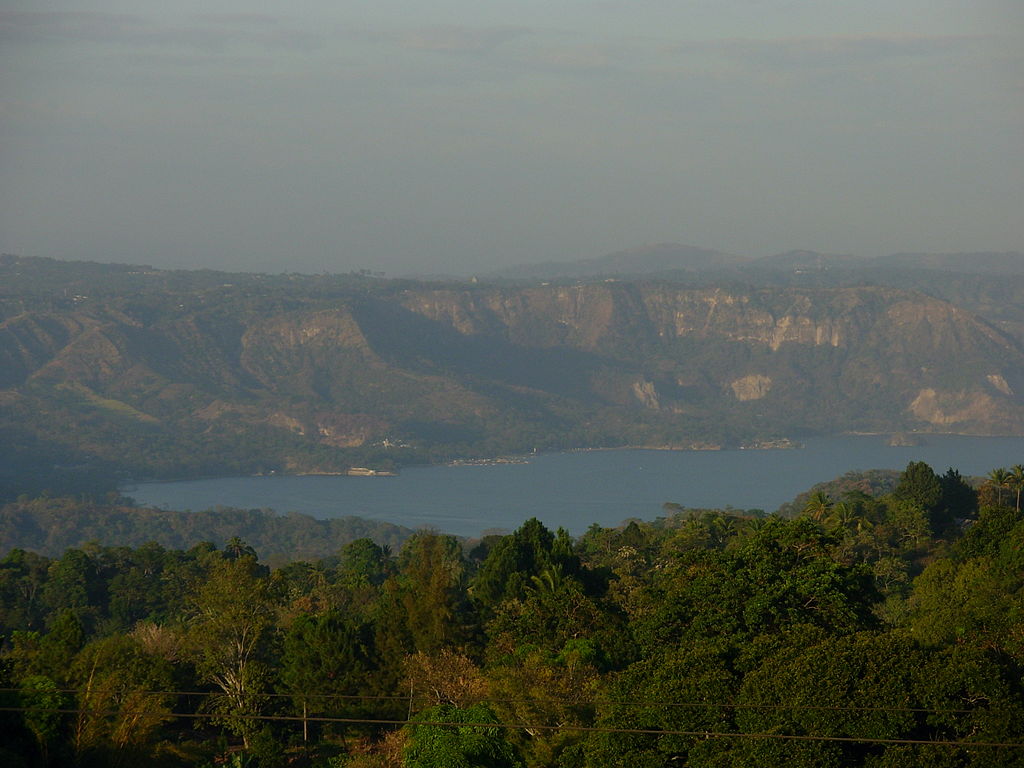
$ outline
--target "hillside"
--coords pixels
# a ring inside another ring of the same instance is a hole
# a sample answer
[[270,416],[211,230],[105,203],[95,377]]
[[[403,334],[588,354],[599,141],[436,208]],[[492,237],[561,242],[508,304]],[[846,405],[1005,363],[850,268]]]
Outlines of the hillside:
[[877,258],[873,261],[879,266],[894,267],[909,269],[931,269],[963,273],[1003,275],[1024,275],[1024,252],[973,252],[971,253],[901,253]]
[[115,504],[90,504],[56,496],[0,505],[0,552],[22,549],[57,558],[69,548],[87,546],[135,547],[147,545],[186,549],[208,542],[217,547],[223,546],[234,537],[242,538],[257,551],[266,562],[277,563],[301,560],[315,561],[333,556],[346,545],[360,538],[370,538],[397,551],[414,531],[401,526],[354,517],[319,519],[299,513],[278,514],[271,510],[243,509],[224,507],[200,511],[172,511]]
[[756,258],[677,243],[662,243],[623,250],[598,257],[520,265],[494,272],[488,277],[527,280],[578,279],[664,277],[688,277],[712,275],[718,279],[738,278],[759,280],[768,272],[807,274],[838,271],[868,275],[884,272],[920,273],[933,271],[963,275],[1024,276],[1024,252],[900,253],[868,258],[845,254],[832,254],[806,250],[794,250]]
[[1014,338],[958,306],[908,290],[876,286],[824,287],[690,287],[658,281],[515,287],[374,280],[360,275],[302,277],[173,272],[6,257],[0,266],[0,413],[8,485],[43,466],[97,471],[109,467],[144,477],[271,471],[332,473],[353,465],[387,467],[408,462],[585,446],[715,447],[811,433],[911,430],[997,434],[1024,433],[1024,354]]
[[623,276],[627,277],[650,276],[673,271],[692,272],[705,272],[737,267],[750,261],[745,257],[714,250],[676,243],[660,243],[637,247],[601,256],[566,262],[551,262],[521,265],[501,270],[491,275],[498,278],[527,279],[584,278]]

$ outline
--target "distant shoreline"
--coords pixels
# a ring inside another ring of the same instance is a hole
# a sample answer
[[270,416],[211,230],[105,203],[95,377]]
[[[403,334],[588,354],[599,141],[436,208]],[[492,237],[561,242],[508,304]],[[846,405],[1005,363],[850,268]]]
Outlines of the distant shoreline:
[[[412,463],[390,470],[356,467],[335,471],[276,471],[246,475],[193,475],[158,479],[154,478],[130,479],[118,486],[123,494],[126,488],[145,484],[172,483],[247,477],[399,477],[402,469],[416,467],[436,467],[491,466],[528,464],[536,455],[648,450],[672,452],[802,450],[806,444],[793,438],[765,439],[733,446],[716,443],[700,443],[685,445],[637,445],[602,447],[582,447],[489,457],[461,458],[437,462]],[[943,437],[960,437],[986,439],[1021,439],[1023,435],[961,433],[957,432],[883,431],[845,431],[829,435],[814,435],[807,439],[838,437],[877,437],[888,447],[917,447],[927,444],[928,438]],[[892,439],[901,435],[912,438],[912,442],[893,444]]]
[[880,469],[901,472],[910,461],[923,461],[940,472],[954,466],[963,476],[984,476],[992,467],[1005,466],[1024,452],[1024,438],[991,439],[968,436],[937,436],[918,448],[887,447],[885,435],[846,435],[807,439],[803,450],[672,451],[643,449],[562,451],[518,457],[527,464],[501,463],[473,468],[436,465],[410,468],[392,482],[348,481],[345,476],[307,477],[285,475],[155,484],[123,488],[124,495],[134,497],[140,506],[201,510],[224,504],[245,509],[266,507],[309,514],[319,518],[352,515],[413,527],[428,526],[461,536],[475,536],[489,528],[512,529],[533,515],[552,528],[562,526],[577,536],[591,523],[614,527],[627,518],[654,519],[668,500],[689,508],[775,509],[819,483],[839,478],[850,472]]

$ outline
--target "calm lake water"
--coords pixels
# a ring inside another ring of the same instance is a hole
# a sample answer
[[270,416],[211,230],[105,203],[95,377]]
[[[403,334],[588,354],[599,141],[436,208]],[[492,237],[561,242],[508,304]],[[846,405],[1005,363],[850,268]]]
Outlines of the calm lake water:
[[965,475],[983,475],[993,468],[1024,463],[1024,438],[987,438],[928,435],[918,447],[889,447],[882,436],[843,436],[807,440],[801,449],[785,450],[676,451],[625,450],[577,452],[531,456],[526,464],[416,467],[403,470],[398,477],[277,476],[228,478],[134,485],[123,490],[141,504],[176,510],[202,510],[220,505],[247,508],[271,508],[281,512],[295,511],[323,518],[355,515],[417,528],[426,526],[462,536],[477,536],[486,531],[516,529],[526,518],[537,517],[552,529],[561,526],[578,535],[595,522],[609,527],[629,518],[653,519],[662,514],[661,504],[672,501],[688,507],[760,508],[770,512],[815,484],[857,469],[903,469],[909,461],[926,461],[940,474],[952,466]]

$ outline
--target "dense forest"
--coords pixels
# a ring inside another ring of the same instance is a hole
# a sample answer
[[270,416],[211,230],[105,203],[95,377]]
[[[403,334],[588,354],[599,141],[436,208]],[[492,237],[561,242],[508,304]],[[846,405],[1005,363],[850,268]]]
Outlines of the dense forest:
[[0,506],[0,552],[23,549],[50,556],[60,556],[65,550],[85,545],[132,546],[154,543],[169,549],[187,549],[197,542],[208,541],[219,547],[234,537],[244,538],[265,564],[276,565],[296,560],[318,560],[336,554],[341,547],[359,538],[370,538],[397,551],[413,531],[407,527],[352,516],[324,520],[293,512],[281,514],[269,509],[239,509],[220,506],[196,512],[155,509],[135,505],[131,499],[116,497],[99,502],[81,498],[43,496],[30,499],[23,495],[20,499]]
[[814,490],[801,499],[792,518],[677,509],[656,522],[592,529],[575,540],[532,519],[511,534],[466,543],[436,532],[416,532],[394,549],[364,537],[348,542],[330,557],[267,566],[241,538],[180,548],[84,545],[53,558],[17,548],[0,560],[0,763],[11,766],[350,766],[560,766],[759,766],[1024,767],[1024,520],[1020,506],[1024,467],[995,470],[975,489],[953,469],[940,476],[924,463],[913,463],[883,492]]

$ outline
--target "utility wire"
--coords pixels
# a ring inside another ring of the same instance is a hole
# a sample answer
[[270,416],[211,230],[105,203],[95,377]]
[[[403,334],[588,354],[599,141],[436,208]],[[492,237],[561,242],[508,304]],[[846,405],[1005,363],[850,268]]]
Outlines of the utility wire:
[[[729,704],[709,702],[672,702],[629,700],[620,701],[604,700],[578,701],[562,699],[533,699],[483,698],[475,701],[479,703],[512,704],[557,704],[569,706],[602,705],[616,706],[698,708],[817,711],[890,712],[937,714],[972,714],[980,709],[956,709],[908,707],[787,704]],[[326,699],[406,702],[410,701],[436,701],[434,696],[335,694],[324,694],[256,693],[251,695],[266,698],[313,699]],[[148,695],[164,695],[210,697],[228,695],[218,691],[152,691],[138,691]],[[81,693],[82,689],[62,688],[39,691],[11,688],[0,688],[0,693],[17,693],[25,695],[48,692]]]
[[1024,748],[1024,742],[973,742],[949,740],[906,739],[836,736],[798,735],[758,732],[754,733],[701,730],[692,731],[669,729],[622,728],[573,725],[540,725],[503,723],[440,721],[414,721],[391,719],[348,718],[210,713],[126,712],[112,710],[1,707],[0,712],[31,712],[57,714],[125,715],[135,717],[152,717],[162,719],[212,719],[217,718],[300,723],[310,722],[402,726],[497,728],[532,731],[542,730],[665,736],[687,736],[703,738],[741,738],[902,745],[924,745],[969,748]]

